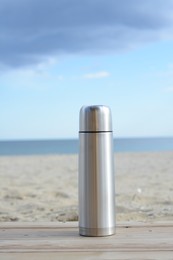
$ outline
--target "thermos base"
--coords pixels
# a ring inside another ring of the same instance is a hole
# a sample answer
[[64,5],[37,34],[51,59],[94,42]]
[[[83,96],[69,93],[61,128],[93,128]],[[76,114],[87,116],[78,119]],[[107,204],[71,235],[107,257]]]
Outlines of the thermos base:
[[114,235],[115,233],[115,227],[103,228],[87,228],[79,227],[79,234],[82,236],[96,237],[99,236],[97,237],[102,236],[107,236]]

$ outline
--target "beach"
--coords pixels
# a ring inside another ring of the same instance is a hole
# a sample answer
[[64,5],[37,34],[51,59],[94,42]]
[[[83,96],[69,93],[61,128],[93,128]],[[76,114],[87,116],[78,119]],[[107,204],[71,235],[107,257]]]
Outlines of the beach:
[[[62,222],[78,220],[78,155],[40,155],[35,156],[0,156],[0,221],[18,221],[22,222],[29,221],[60,221]],[[149,152],[145,153],[115,153],[115,165],[116,209],[116,221],[140,221],[144,222],[167,221],[172,221],[173,215],[173,152]]]

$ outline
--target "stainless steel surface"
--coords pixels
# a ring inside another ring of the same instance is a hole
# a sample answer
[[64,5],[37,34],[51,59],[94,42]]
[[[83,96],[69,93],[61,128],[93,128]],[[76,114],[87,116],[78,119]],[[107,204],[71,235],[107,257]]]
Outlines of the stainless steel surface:
[[[105,236],[114,234],[115,230],[115,188],[114,171],[113,148],[113,134],[111,131],[112,127],[110,123],[111,121],[111,114],[109,108],[105,107],[92,106],[91,108],[82,108],[80,114],[80,122],[82,117],[86,117],[84,112],[92,111],[89,113],[98,115],[94,117],[87,115],[90,119],[94,119],[91,125],[87,120],[85,122],[86,132],[82,126],[82,131],[79,135],[80,146],[79,151],[79,231],[81,235],[88,236]],[[103,119],[99,119],[101,123],[98,129],[98,117],[102,117],[103,114]],[[107,128],[107,122],[109,122],[109,128]],[[99,129],[101,129],[110,129],[105,131]],[[93,112],[93,108],[98,112]],[[97,129],[94,133],[93,129]],[[88,128],[88,125],[93,127]],[[88,129],[91,129],[90,133]],[[106,111],[106,117],[105,114],[105,109]]]
[[80,124],[79,131],[112,131],[112,124],[111,113],[110,109],[106,106],[102,106],[102,105],[100,106],[83,106],[80,111]]
[[114,227],[98,228],[81,228],[80,226],[79,231],[79,232],[81,236],[95,236],[93,237],[100,236],[106,236],[113,235],[115,232],[115,227],[113,226]]

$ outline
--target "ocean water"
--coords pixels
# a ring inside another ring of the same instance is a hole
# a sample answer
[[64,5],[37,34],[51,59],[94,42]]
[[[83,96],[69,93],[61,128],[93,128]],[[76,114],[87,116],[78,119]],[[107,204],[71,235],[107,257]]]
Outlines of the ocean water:
[[[4,156],[8,155],[12,156],[19,155],[37,155],[60,154],[74,154],[78,153],[78,146],[79,144],[77,139],[72,139],[60,140],[45,140],[11,141],[0,141],[0,156]],[[114,139],[114,152],[144,152],[167,151],[173,151],[173,137],[169,138],[120,138]]]

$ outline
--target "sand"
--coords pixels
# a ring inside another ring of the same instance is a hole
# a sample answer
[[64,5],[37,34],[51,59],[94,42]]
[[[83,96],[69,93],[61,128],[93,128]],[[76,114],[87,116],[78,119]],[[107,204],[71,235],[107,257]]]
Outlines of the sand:
[[[22,156],[0,157],[0,221],[78,221],[78,174],[77,155],[51,155],[49,156]],[[116,208],[117,212],[116,217],[117,221],[141,221],[145,222],[158,221],[169,221],[173,219],[173,152],[164,152],[160,153],[123,153],[115,154],[116,190]]]

